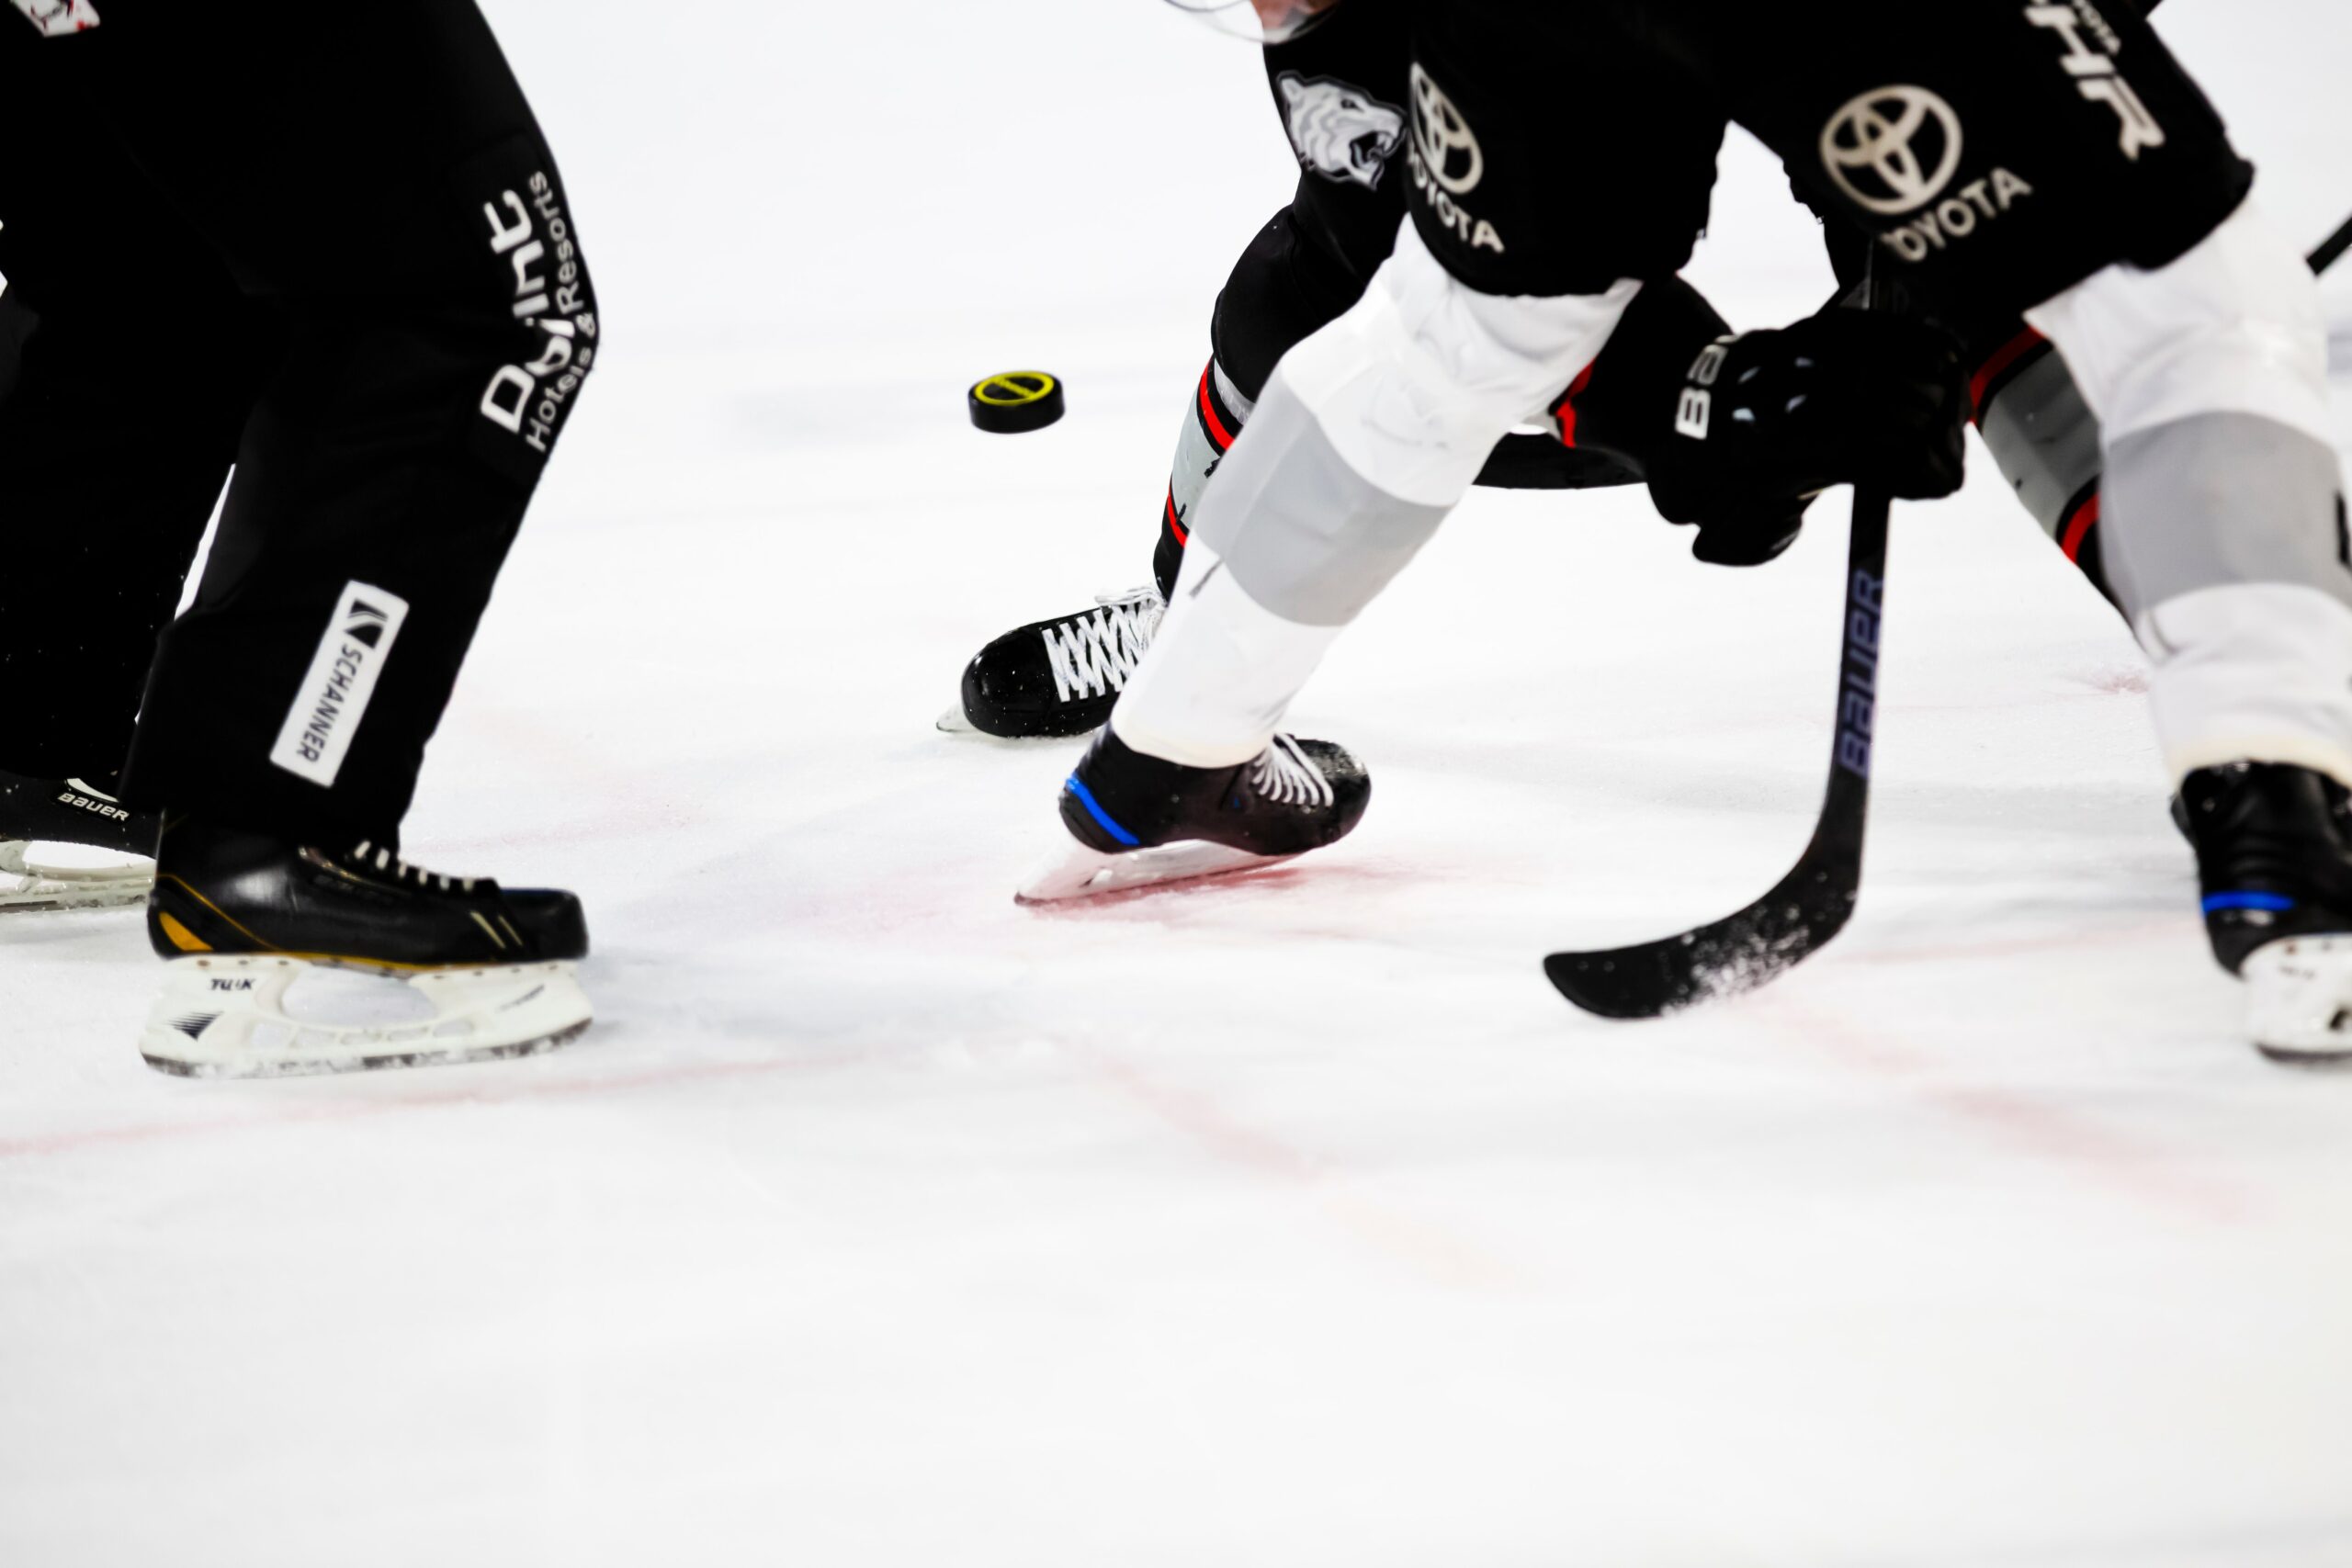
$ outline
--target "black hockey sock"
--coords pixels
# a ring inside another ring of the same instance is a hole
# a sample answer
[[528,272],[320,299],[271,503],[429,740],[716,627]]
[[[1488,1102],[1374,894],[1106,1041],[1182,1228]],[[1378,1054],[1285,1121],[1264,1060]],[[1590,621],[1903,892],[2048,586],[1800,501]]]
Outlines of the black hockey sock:
[[1972,414],[1988,450],[2029,512],[2103,597],[2117,603],[2103,569],[2099,535],[2103,465],[2099,426],[2053,345],[2038,332],[2014,320],[1990,332],[1973,334],[1968,355]]

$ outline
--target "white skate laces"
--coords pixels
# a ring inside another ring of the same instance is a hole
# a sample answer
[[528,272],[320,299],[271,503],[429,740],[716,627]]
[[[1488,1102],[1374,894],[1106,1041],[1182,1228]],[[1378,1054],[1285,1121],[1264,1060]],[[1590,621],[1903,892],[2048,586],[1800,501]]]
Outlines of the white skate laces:
[[1122,691],[1154,635],[1166,609],[1156,588],[1148,585],[1118,595],[1098,596],[1098,609],[1046,627],[1041,632],[1059,701],[1065,703]]
[[457,878],[427,871],[406,863],[387,848],[374,846],[371,841],[363,840],[348,855],[353,862],[391,877],[396,884],[413,881],[417,886],[430,890],[471,894],[481,878]]
[[1261,796],[1285,806],[1330,807],[1335,801],[1335,793],[1325,775],[1290,736],[1278,734],[1251,764],[1250,785]]

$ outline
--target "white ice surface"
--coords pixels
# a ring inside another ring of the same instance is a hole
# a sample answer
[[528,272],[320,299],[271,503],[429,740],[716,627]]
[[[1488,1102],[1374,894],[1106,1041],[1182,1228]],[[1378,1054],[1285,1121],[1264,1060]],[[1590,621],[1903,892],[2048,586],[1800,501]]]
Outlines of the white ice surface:
[[[1782,871],[1811,825],[1826,758],[1843,503],[1770,571],[1709,570],[1634,498],[1477,497],[1333,659],[1296,720],[1361,749],[1379,781],[1364,829],[1343,847],[1254,881],[1070,912],[1012,906],[1073,748],[996,746],[933,731],[964,658],[1001,628],[1137,581],[1216,288],[1292,176],[1250,58],[1140,0],[923,0],[891,7],[491,0],[564,163],[606,304],[613,344],[527,526],[439,742],[409,840],[424,864],[577,885],[591,907],[599,1023],[576,1048],[529,1063],[256,1086],[157,1077],[131,1049],[154,975],[135,916],[80,914],[0,925],[0,1565],[786,1564],[1057,1568],[1445,1564],[1704,1568],[2338,1568],[2352,1562],[2352,1079],[2267,1067],[2239,1041],[2236,992],[2205,954],[2123,631],[1977,466],[1962,500],[1897,517],[1878,798],[1861,913],[1837,946],[1758,999],[1645,1027],[1583,1019],[1544,984],[1544,950],[1649,935],[1728,911]],[[2342,217],[2351,27],[2338,0],[2176,0],[2172,31],[2267,169],[2268,210],[2314,241]],[[1742,323],[1798,314],[1826,290],[1811,226],[1742,144],[1698,276]],[[962,385],[1031,364],[1069,378],[1067,423],[1024,440],[970,432]]]

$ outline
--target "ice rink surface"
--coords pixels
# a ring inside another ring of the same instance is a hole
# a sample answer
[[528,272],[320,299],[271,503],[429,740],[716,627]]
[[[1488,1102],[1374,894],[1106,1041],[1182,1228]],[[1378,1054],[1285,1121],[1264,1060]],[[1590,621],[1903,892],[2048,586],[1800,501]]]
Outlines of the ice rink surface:
[[[2267,1066],[2240,1039],[2235,989],[2207,957],[2124,630],[2016,508],[1980,450],[1962,498],[1896,514],[1876,810],[1861,912],[1837,946],[1761,997],[1658,1024],[1614,1027],[1573,1013],[1538,972],[1546,949],[1647,937],[1729,911],[1781,874],[1811,829],[1826,752],[1845,502],[1831,497],[1790,559],[1754,574],[1702,568],[1638,497],[1476,496],[1333,659],[1295,721],[1359,749],[1378,784],[1361,832],[1293,869],[1197,890],[1040,915],[1008,896],[1056,830],[1051,799],[1075,747],[998,745],[934,732],[964,659],[996,631],[1139,581],[1215,289],[1294,175],[1250,56],[1137,0],[922,1],[895,7],[490,0],[566,168],[613,333],[437,741],[408,847],[427,866],[578,886],[590,901],[599,1022],[575,1048],[525,1063],[240,1086],[161,1077],[131,1048],[157,971],[129,913],[9,919],[0,938],[0,1564],[788,1564],[1054,1568],[1477,1564],[1484,1568],[2338,1568],[2352,1562],[2352,1078]],[[2344,215],[2349,17],[2337,0],[2176,0],[2167,28],[2266,169],[2259,199],[2314,243]],[[1815,234],[1761,152],[1736,145],[1696,276],[1742,326],[1809,311],[1828,288]],[[1069,378],[1069,421],[1010,441],[967,428],[963,384],[1031,364]],[[2352,393],[2352,276],[2329,295]]]

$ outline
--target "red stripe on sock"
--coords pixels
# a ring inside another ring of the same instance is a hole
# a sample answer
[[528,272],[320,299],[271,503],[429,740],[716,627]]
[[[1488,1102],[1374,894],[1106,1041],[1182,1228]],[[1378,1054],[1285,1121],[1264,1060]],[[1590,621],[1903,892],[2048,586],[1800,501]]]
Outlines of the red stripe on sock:
[[1180,545],[1188,545],[1190,536],[1181,522],[1174,501],[1171,487],[1167,499],[1164,521],[1167,527],[1173,535]]
[[2080,550],[2088,533],[2099,521],[2102,509],[2102,493],[2096,491],[2066,524],[2061,543],[2064,553],[2070,562],[2078,562]]
[[1993,354],[1970,379],[1970,390],[1973,416],[1981,422],[1986,394],[1993,381],[2025,355],[2048,342],[2039,332],[2030,327]]
[[1594,365],[1588,365],[1573,382],[1560,404],[1554,412],[1560,423],[1561,439],[1564,446],[1573,449],[1577,445],[1577,412],[1574,400],[1589,388],[1594,373]]
[[1219,418],[1210,389],[1214,366],[1209,369],[1205,369],[1199,387],[1198,400],[1204,425],[1214,444],[1220,453],[1229,450],[1236,438]]

